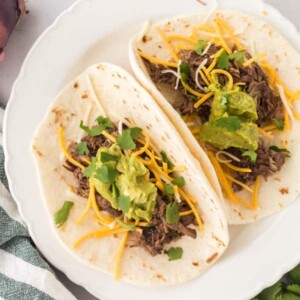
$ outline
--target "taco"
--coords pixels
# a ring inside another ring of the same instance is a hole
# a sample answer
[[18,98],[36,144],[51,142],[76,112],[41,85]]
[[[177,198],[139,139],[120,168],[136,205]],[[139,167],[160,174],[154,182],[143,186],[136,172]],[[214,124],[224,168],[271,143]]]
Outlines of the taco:
[[221,196],[221,191],[224,197],[224,204],[229,224],[249,223],[278,211],[296,199],[299,192],[300,163],[296,156],[300,149],[300,115],[296,112],[300,93],[300,55],[282,35],[261,19],[234,11],[218,11],[210,14],[204,13],[179,17],[144,27],[143,31],[134,37],[130,44],[130,58],[132,67],[138,79],[151,94],[168,116],[187,143],[194,157],[198,159],[210,182],[213,189]]
[[217,196],[210,188],[206,178],[202,175],[198,161],[193,158],[184,142],[171,123],[146,91],[125,70],[105,62],[91,67],[75,79],[57,96],[37,131],[33,141],[33,150],[37,165],[44,197],[53,223],[61,240],[78,258],[103,271],[137,285],[154,286],[162,286],[184,282],[197,276],[218,260],[228,245],[228,235],[226,219]]

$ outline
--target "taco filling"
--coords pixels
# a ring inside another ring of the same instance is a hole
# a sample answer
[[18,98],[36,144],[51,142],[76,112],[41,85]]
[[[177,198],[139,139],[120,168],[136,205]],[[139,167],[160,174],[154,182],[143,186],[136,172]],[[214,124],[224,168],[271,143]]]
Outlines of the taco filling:
[[[262,53],[254,57],[249,54],[250,51],[241,44],[229,26],[220,18],[216,17],[213,23],[206,23],[197,28],[192,28],[191,36],[183,36],[167,35],[157,28],[157,32],[165,43],[173,57],[172,61],[166,62],[150,56],[141,50],[137,50],[143,61],[152,80],[160,90],[168,91],[170,103],[180,114],[199,143],[203,146],[216,170],[220,183],[229,200],[237,204],[241,204],[250,209],[258,208],[259,201],[257,194],[261,177],[265,180],[270,176],[280,171],[290,155],[287,144],[286,135],[291,129],[291,120],[300,118],[293,108],[293,101],[297,98],[298,92],[294,93],[288,90],[278,77],[275,70],[265,59],[268,53]],[[252,202],[245,201],[235,193],[242,190],[249,191],[252,195]],[[232,41],[231,45],[225,40],[224,35],[230,36]],[[283,137],[280,145],[275,137],[279,134]]]
[[150,136],[140,128],[128,121],[120,122],[117,127],[107,118],[100,116],[96,120],[96,125],[90,128],[81,122],[80,127],[86,135],[78,142],[73,140],[69,145],[65,145],[63,138],[63,128],[60,128],[59,133],[61,146],[66,157],[64,167],[74,175],[76,185],[70,188],[77,194],[86,199],[86,207],[77,221],[77,225],[84,221],[89,211],[93,209],[95,221],[106,228],[86,234],[74,243],[74,248],[78,247],[86,240],[93,237],[98,238],[124,232],[124,237],[116,260],[115,277],[118,278],[119,271],[118,262],[126,244],[131,247],[141,247],[151,255],[168,254],[170,260],[179,259],[182,254],[179,248],[167,248],[169,243],[186,235],[194,240],[198,236],[194,226],[198,226],[203,232],[203,224],[196,208],[196,200],[184,192],[185,177],[176,177],[176,172],[184,170],[184,166],[174,166],[165,152],[157,153],[152,145]]

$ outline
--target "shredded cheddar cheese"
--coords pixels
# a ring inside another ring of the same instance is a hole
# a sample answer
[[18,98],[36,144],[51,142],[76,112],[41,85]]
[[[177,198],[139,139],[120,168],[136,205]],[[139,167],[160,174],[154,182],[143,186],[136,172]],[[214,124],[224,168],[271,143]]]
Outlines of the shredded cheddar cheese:
[[170,62],[164,61],[161,60],[151,56],[139,50],[137,51],[140,56],[155,64],[160,65],[162,65],[168,67],[172,67],[177,68],[177,66],[178,64],[174,62]]
[[233,182],[237,184],[243,188],[251,193],[253,193],[253,190],[249,187],[243,183],[239,181],[231,176],[227,174],[225,174],[226,179],[227,178],[232,182]]
[[66,146],[65,145],[63,135],[64,131],[63,127],[59,127],[58,131],[59,141],[61,148],[63,152],[69,161],[74,165],[78,167],[79,167],[84,170],[86,168],[83,165],[73,158],[69,152],[68,151]]
[[252,204],[254,209],[257,209],[258,207],[258,192],[261,179],[259,175],[256,179],[256,181],[254,187],[252,199]]
[[194,106],[196,109],[200,107],[201,103],[202,104],[211,97],[212,97],[214,93],[212,92],[209,93],[204,96],[194,104]]
[[107,132],[108,131],[103,130],[102,132],[102,136],[103,135],[114,143],[116,143],[116,141],[115,137],[114,137]]
[[119,249],[115,258],[115,262],[114,277],[116,281],[118,281],[120,277],[121,261],[121,259],[123,255],[125,248],[128,237],[128,231],[126,231],[123,236],[121,242]]
[[[199,72],[202,79],[208,87],[210,84],[209,79],[207,79],[207,78],[202,71],[201,69]],[[205,68],[204,66],[203,69]]]
[[218,22],[215,22],[215,26],[216,32],[218,36],[220,43],[224,49],[225,49],[228,54],[232,54],[232,51],[226,42],[221,32],[220,26],[219,26]]
[[246,67],[250,65],[254,62],[266,56],[268,54],[265,52],[260,54],[259,54],[255,56],[243,63],[243,66]]
[[180,212],[179,215],[180,216],[185,216],[193,213],[193,210],[187,210],[189,211]]
[[274,138],[275,137],[271,134],[265,131],[261,128],[258,128],[259,134],[270,140],[273,140]]
[[233,86],[233,79],[231,74],[225,70],[219,69],[215,69],[210,73],[215,74],[221,74],[225,75],[228,79],[228,84],[227,86],[228,90],[232,90]]
[[[198,40],[196,39],[191,38],[183,36],[177,35],[169,35],[167,38],[167,40],[171,41],[176,40],[178,40],[193,44],[197,44]],[[194,50],[194,47],[193,48]]]
[[148,134],[144,134],[146,135],[146,141],[143,147],[141,148],[137,151],[133,153],[133,155],[138,156],[145,152],[149,147],[150,143],[150,138]]
[[250,173],[253,171],[249,168],[241,168],[233,165],[229,163],[224,163],[225,166],[235,171],[245,173]]

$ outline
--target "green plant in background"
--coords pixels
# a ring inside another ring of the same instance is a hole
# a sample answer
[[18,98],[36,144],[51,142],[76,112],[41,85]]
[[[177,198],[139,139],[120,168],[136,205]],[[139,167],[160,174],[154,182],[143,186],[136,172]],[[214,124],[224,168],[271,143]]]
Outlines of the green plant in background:
[[252,299],[253,300],[300,300],[300,265],[285,275],[282,279],[272,286],[262,291],[259,295]]

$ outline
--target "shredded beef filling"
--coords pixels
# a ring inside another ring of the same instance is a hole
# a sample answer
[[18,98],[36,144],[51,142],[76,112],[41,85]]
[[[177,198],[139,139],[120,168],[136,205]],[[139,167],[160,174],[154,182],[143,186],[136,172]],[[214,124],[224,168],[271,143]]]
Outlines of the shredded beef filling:
[[[245,168],[249,168],[253,171],[251,173],[247,173],[239,172],[235,178],[249,186],[251,186],[259,175],[263,176],[265,180],[271,175],[281,170],[282,166],[284,165],[287,153],[283,152],[279,152],[279,153],[269,149],[267,146],[260,142],[257,152],[257,158],[255,163],[250,162],[249,157],[243,156],[241,150],[236,148],[230,148],[225,151],[229,152],[237,157],[242,161],[239,162],[233,161],[232,164],[238,167]],[[233,186],[234,191],[238,191],[242,190],[241,186],[233,183],[232,188]]]
[[[180,218],[180,221],[175,224],[168,224],[166,220],[166,212],[167,204],[169,201],[167,197],[163,195],[159,192],[156,203],[155,213],[153,215],[150,224],[154,225],[143,229],[143,233],[134,232],[131,237],[129,241],[129,246],[134,247],[139,246],[144,248],[150,255],[154,256],[162,253],[165,244],[169,243],[174,240],[178,239],[180,236],[185,235],[195,239],[197,235],[196,230],[187,227],[195,222],[195,218],[193,214],[188,215]],[[189,210],[183,206],[179,209],[183,210]]]
[[[179,238],[184,235],[190,236],[190,237],[195,239],[197,235],[196,230],[186,227],[196,222],[193,214],[182,216],[178,222],[174,224],[168,224],[166,220],[166,213],[167,205],[170,200],[159,189],[156,204],[155,211],[150,222],[150,226],[143,228],[142,234],[135,231],[131,232],[129,243],[130,247],[142,247],[150,254],[154,256],[162,253],[165,245]],[[85,158],[91,160],[91,158],[96,156],[97,152],[100,147],[109,147],[113,144],[110,140],[101,135],[96,137],[88,136],[84,137],[80,142],[86,142],[90,153],[87,155],[79,155],[76,150],[77,143],[71,143],[68,149],[72,157],[86,166]],[[82,169],[73,165],[70,161],[66,161],[64,166],[68,171],[72,172],[76,181],[75,192],[79,195],[87,199],[89,195],[89,178],[84,177]],[[99,209],[107,212],[114,217],[118,217],[122,215],[122,212],[112,207],[109,201],[104,198],[96,191],[96,199]],[[179,211],[186,211],[190,209],[185,202],[180,204]],[[109,133],[115,137],[119,134],[116,130],[109,130]],[[138,149],[143,146],[138,143],[136,149]]]

